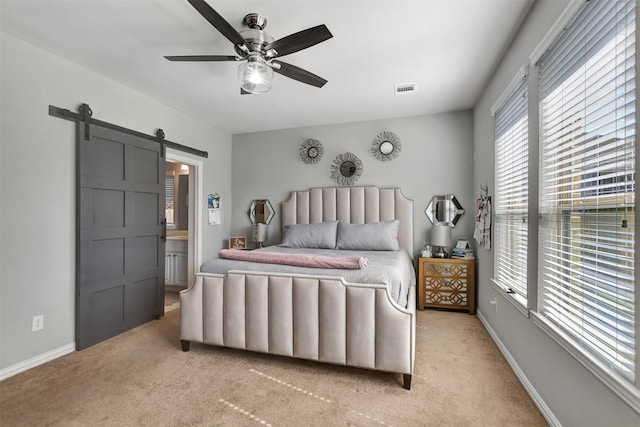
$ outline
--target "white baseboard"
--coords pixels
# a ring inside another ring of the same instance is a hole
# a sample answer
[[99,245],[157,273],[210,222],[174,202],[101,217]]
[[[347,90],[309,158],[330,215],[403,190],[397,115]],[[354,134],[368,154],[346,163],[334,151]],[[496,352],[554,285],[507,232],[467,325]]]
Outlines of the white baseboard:
[[0,381],[48,362],[73,352],[76,350],[76,344],[74,342],[58,348],[31,358],[1,370],[0,371]]
[[528,379],[508,350],[502,342],[482,313],[477,309],[477,316],[489,334],[496,344],[517,377],[549,425],[553,427],[562,427],[562,425]]

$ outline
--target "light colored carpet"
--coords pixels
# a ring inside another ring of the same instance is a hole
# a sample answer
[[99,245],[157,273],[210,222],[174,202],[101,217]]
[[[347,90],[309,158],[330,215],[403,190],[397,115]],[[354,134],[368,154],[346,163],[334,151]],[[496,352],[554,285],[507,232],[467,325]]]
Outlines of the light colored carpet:
[[167,291],[169,290],[165,291],[165,300],[164,307],[165,313],[176,309],[180,307],[179,298],[179,292],[177,291]]
[[373,426],[546,426],[545,421],[520,384],[477,318],[464,313],[430,311],[418,312],[416,370],[410,392],[402,388],[402,375],[357,369],[195,344],[186,353],[179,350],[179,310],[172,310],[164,317],[80,352],[76,352],[0,382],[0,426],[147,426],[170,425],[244,426],[259,425],[284,426]]

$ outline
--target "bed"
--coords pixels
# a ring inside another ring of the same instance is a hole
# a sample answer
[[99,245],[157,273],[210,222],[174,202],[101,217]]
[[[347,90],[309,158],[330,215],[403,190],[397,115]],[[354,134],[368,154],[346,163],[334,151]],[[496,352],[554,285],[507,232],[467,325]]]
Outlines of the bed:
[[[234,348],[342,365],[403,374],[403,387],[410,389],[415,357],[415,272],[411,261],[413,252],[413,202],[405,198],[398,188],[382,189],[375,187],[338,187],[296,191],[280,206],[284,248],[271,247],[254,251],[234,251],[236,256],[286,257],[294,259],[311,258],[314,262],[331,258],[356,260],[367,265],[362,268],[310,268],[304,265],[291,266],[274,261],[256,263],[243,259],[217,259],[204,263],[193,286],[180,293],[182,350],[188,351],[191,342]],[[360,250],[364,249],[389,249],[394,234],[396,238],[396,250]],[[337,232],[335,247],[330,247],[333,226]]]

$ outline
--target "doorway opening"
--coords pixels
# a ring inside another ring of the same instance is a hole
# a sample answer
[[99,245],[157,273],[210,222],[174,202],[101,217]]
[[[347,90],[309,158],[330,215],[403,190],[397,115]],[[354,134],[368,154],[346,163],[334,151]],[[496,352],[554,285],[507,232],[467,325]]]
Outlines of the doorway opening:
[[193,284],[199,261],[199,244],[200,240],[199,211],[196,207],[201,206],[201,190],[202,162],[167,150],[165,184],[165,217],[167,221],[167,238],[165,248],[165,312],[172,310],[179,307],[179,292]]

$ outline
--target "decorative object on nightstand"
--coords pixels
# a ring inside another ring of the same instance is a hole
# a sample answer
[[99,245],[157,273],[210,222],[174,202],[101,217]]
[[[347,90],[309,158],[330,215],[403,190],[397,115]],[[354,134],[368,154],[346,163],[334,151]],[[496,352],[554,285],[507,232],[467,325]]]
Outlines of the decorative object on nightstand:
[[426,307],[432,308],[466,310],[471,314],[475,314],[475,281],[474,277],[475,259],[457,259],[451,258],[447,259],[425,258],[420,257],[418,261],[419,279],[419,294],[418,309],[422,310]]
[[429,244],[425,244],[422,250],[421,255],[424,258],[431,258],[432,256],[432,246]]
[[353,153],[347,152],[337,156],[333,161],[331,168],[331,178],[335,180],[340,185],[353,185],[359,178],[362,175],[363,169],[362,161]]
[[306,139],[302,144],[299,149],[299,153],[300,157],[305,163],[310,164],[315,164],[320,160],[324,153],[323,145],[318,140],[314,139]]
[[267,225],[264,223],[256,223],[253,228],[253,239],[256,243],[256,247],[261,248],[263,247],[263,243],[267,240]]
[[457,243],[452,250],[451,258],[468,259],[474,259],[473,249],[472,251],[467,240],[460,239]]
[[263,243],[267,240],[268,226],[275,214],[273,207],[268,199],[257,199],[252,201],[248,212],[250,220],[253,225],[252,234],[253,241],[256,242],[256,247],[260,248],[263,247]]
[[246,248],[246,237],[242,236],[237,236],[233,237],[229,237],[229,249],[240,250],[245,250]]
[[431,229],[431,244],[439,249],[432,255],[436,258],[447,258],[448,256],[447,252],[443,248],[450,245],[451,235],[451,228],[447,225],[438,223],[433,225]]
[[370,149],[375,158],[382,161],[389,161],[395,159],[399,154],[402,148],[402,144],[399,138],[393,132],[387,131],[383,131],[375,137],[371,145]]

